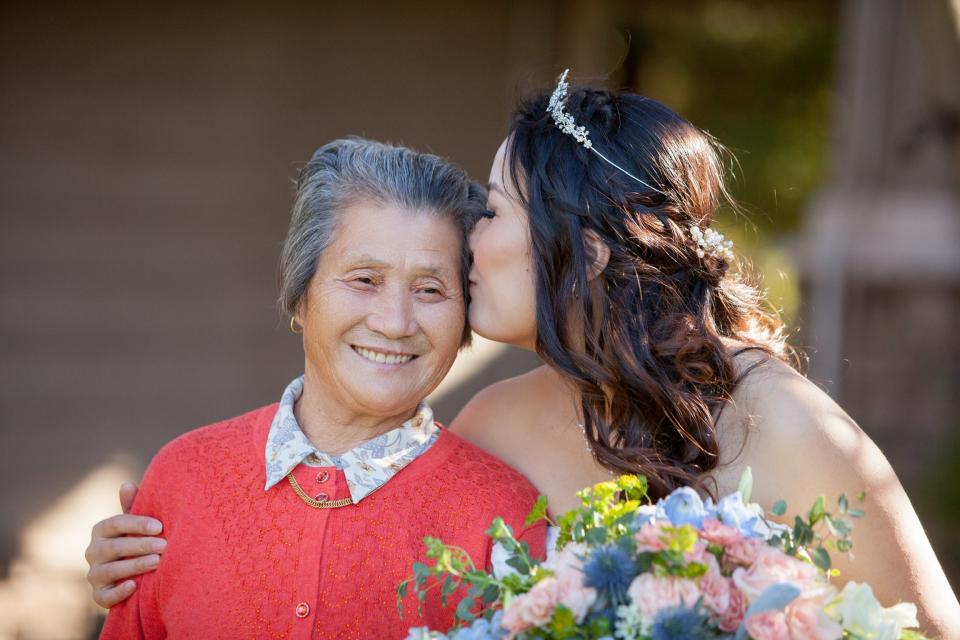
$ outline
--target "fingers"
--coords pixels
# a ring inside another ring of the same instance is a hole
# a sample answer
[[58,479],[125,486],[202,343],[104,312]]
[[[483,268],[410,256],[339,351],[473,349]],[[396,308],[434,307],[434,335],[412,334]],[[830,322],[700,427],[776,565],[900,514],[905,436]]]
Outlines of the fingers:
[[119,514],[101,521],[94,526],[92,533],[92,538],[113,538],[124,535],[158,535],[162,530],[162,522],[147,516],[139,516],[128,514]]
[[118,585],[99,588],[94,588],[93,597],[94,601],[100,606],[104,608],[109,608],[130,597],[136,589],[136,583],[132,580],[128,580]]
[[121,509],[124,514],[128,514],[131,510],[138,488],[136,484],[131,482],[124,482],[120,487],[119,494]]
[[161,554],[165,549],[167,541],[161,538],[145,537],[119,537],[115,538],[108,538],[94,539],[88,547],[85,556],[92,569],[95,565],[107,563],[122,559],[135,558],[153,554]]
[[95,593],[117,586],[127,579],[156,569],[159,564],[160,557],[157,553],[144,556],[100,564],[93,564],[87,576],[88,581],[94,589]]

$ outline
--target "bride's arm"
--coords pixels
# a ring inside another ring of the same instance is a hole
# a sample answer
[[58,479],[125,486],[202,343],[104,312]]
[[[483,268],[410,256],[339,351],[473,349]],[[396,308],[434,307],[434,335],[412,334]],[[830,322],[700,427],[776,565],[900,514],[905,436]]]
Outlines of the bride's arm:
[[[789,514],[807,510],[821,493],[834,506],[840,492],[852,496],[865,490],[864,517],[854,520],[853,536],[855,561],[849,562],[843,554],[833,553],[834,566],[842,572],[837,580],[839,586],[850,580],[870,582],[880,602],[887,607],[903,599],[917,604],[923,629],[942,638],[960,638],[960,608],[911,503],[888,461],[874,443],[832,399],[807,379],[781,363],[771,361],[750,374],[734,395],[735,404],[722,414],[718,426],[721,448],[721,462],[740,454],[716,474],[721,494],[732,490],[746,465],[752,468],[754,480],[754,499],[768,510],[777,499],[787,500]],[[749,420],[746,434],[741,428]]]

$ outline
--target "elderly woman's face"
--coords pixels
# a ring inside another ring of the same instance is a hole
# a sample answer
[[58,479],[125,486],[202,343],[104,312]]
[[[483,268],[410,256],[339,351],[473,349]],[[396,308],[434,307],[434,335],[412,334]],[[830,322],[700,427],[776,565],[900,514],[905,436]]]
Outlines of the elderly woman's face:
[[333,240],[321,257],[296,320],[302,324],[307,369],[324,388],[317,390],[330,402],[339,403],[339,409],[371,416],[393,416],[410,410],[436,388],[456,359],[466,316],[460,278],[461,240],[453,221],[427,213],[410,211],[395,205],[361,200],[340,212]]

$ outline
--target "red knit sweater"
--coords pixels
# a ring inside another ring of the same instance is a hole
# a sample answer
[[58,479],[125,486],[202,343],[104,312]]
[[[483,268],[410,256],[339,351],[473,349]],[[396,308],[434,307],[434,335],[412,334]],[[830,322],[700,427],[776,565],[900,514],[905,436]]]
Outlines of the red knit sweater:
[[[161,519],[168,544],[158,569],[141,577],[134,596],[111,609],[100,638],[404,638],[412,625],[444,630],[452,625],[453,606],[441,608],[437,588],[431,591],[420,618],[412,593],[405,602],[403,620],[396,610],[396,587],[413,572],[410,565],[425,558],[423,536],[435,536],[466,549],[478,566],[489,566],[490,543],[484,532],[494,517],[501,515],[539,558],[545,553],[545,527],[543,521],[525,530],[522,525],[538,494],[530,483],[504,463],[445,430],[430,449],[357,505],[318,510],[304,503],[285,480],[265,491],[265,442],[277,404],[188,433],[163,447],[147,469],[133,511]],[[307,493],[325,492],[333,499],[350,497],[342,471],[299,465],[293,474]]]

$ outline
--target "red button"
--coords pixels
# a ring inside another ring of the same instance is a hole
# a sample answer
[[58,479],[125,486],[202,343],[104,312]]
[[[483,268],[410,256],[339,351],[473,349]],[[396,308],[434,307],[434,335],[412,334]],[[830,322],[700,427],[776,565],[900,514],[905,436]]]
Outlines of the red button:
[[319,502],[326,502],[329,498],[328,494],[320,492],[315,497],[314,495],[314,499]]
[[306,602],[302,602],[298,604],[295,611],[298,618],[304,618],[308,616],[310,612],[310,607]]
[[329,473],[326,471],[321,471],[317,476],[316,478],[317,482],[321,484],[326,482],[329,478]]

